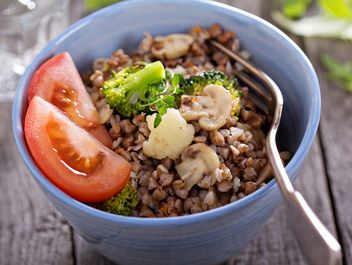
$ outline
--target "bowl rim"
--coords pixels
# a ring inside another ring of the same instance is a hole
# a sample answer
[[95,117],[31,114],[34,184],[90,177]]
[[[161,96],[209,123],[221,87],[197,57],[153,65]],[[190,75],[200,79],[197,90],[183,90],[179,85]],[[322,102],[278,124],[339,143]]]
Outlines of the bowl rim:
[[[95,18],[115,12],[121,8],[130,8],[136,5],[145,4],[145,0],[130,0],[114,4],[97,11],[77,21],[71,25],[55,38],[37,55],[21,77],[17,87],[12,109],[12,130],[16,145],[24,162],[32,175],[45,192],[49,192],[58,200],[72,208],[83,213],[105,221],[117,223],[125,225],[142,226],[179,226],[197,223],[200,221],[212,220],[228,214],[241,208],[245,207],[274,189],[278,190],[279,188],[275,179],[271,180],[268,184],[249,195],[239,200],[217,208],[203,212],[184,216],[161,218],[147,218],[123,216],[108,213],[94,208],[76,200],[66,194],[49,181],[39,169],[33,160],[25,143],[24,136],[23,126],[20,112],[21,108],[21,100],[25,97],[26,85],[26,78],[34,73],[37,68],[36,65],[42,62],[43,58],[48,56],[60,43],[64,39],[87,24]],[[265,28],[269,28],[276,38],[280,39],[288,44],[288,48],[298,55],[299,60],[306,66],[314,90],[307,127],[301,142],[296,152],[286,167],[287,173],[292,176],[292,173],[299,169],[299,165],[302,165],[305,158],[314,140],[319,123],[321,104],[320,91],[318,79],[312,64],[302,50],[285,34],[275,26],[261,18],[235,7],[220,3],[207,0],[153,0],[154,3],[174,3],[185,2],[191,4],[201,5],[206,8],[211,8],[219,12],[236,13],[236,15],[248,18],[258,25]]]

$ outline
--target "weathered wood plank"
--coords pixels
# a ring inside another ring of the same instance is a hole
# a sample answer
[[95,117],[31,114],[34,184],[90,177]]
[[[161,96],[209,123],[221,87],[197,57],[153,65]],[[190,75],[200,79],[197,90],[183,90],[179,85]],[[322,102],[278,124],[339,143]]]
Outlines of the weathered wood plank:
[[327,80],[326,73],[319,62],[321,54],[326,53],[343,61],[352,59],[352,47],[350,42],[315,39],[305,40],[306,50],[313,63],[315,69],[317,69],[321,87],[322,97],[322,110],[320,128],[328,175],[336,212],[337,224],[339,228],[339,233],[341,237],[344,250],[346,264],[352,264],[352,219],[351,198],[352,178],[349,176],[352,168],[352,162],[351,158],[352,152],[352,145],[350,140],[352,136],[352,121],[351,117],[352,109],[352,95],[344,91],[334,83]]
[[262,16],[263,5],[264,5],[262,0],[249,0],[251,1],[245,0],[216,0],[214,1],[230,5],[241,9],[249,12],[256,15],[261,16]]
[[11,104],[0,103],[0,118],[1,122],[0,131],[0,239],[0,264],[4,265],[23,264],[28,264],[32,265],[39,264],[73,264],[71,237],[70,227],[60,214],[52,208],[28,172],[20,158],[11,133]]
[[75,232],[74,231],[75,248],[76,258],[75,256],[76,264],[79,265],[111,265],[115,263],[113,263],[104,257],[90,246],[86,241]]

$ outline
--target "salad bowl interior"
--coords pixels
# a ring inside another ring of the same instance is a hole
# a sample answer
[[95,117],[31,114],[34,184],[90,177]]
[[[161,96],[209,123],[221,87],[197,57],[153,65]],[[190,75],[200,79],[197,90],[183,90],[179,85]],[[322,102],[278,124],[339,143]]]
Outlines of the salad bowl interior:
[[251,53],[253,62],[273,79],[281,89],[284,99],[284,109],[278,136],[278,145],[291,153],[291,159],[285,169],[292,181],[298,176],[312,144],[318,125],[320,114],[320,96],[318,80],[311,64],[302,51],[286,35],[269,23],[255,16],[235,8],[209,1],[195,0],[149,0],[146,8],[146,1],[134,0],[113,5],[92,14],[78,21],[49,43],[34,60],[23,75],[17,87],[12,116],[13,132],[19,152],[32,175],[49,200],[63,215],[82,237],[105,256],[119,264],[214,264],[224,261],[239,251],[255,236],[281,200],[280,192],[275,180],[244,198],[222,207],[205,212],[187,216],[156,219],[118,216],[106,213],[74,200],[56,187],[44,176],[31,157],[24,137],[23,124],[28,104],[28,86],[33,74],[42,63],[53,56],[66,51],[70,53],[80,72],[90,69],[93,59],[100,57],[108,57],[118,48],[123,48],[127,53],[135,50],[145,31],[155,35],[188,31],[193,25],[209,26],[214,23],[218,23],[228,30],[235,31],[239,38],[244,49]]

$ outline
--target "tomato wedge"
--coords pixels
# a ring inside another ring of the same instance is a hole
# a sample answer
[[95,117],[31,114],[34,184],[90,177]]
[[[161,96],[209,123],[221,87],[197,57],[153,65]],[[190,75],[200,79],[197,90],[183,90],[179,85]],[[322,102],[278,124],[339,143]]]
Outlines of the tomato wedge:
[[112,142],[107,131],[104,126],[100,125],[99,120],[99,115],[88,94],[81,79],[77,69],[70,55],[66,52],[59,54],[45,62],[35,73],[30,83],[28,95],[29,103],[35,95],[39,96],[50,102],[68,115],[70,119],[74,121],[78,125],[92,134],[105,145],[110,148],[112,147]]
[[99,202],[110,198],[120,192],[127,183],[129,179],[130,171],[130,164],[124,159],[105,146],[94,137],[86,131],[78,126],[57,108],[53,105],[40,97],[36,96],[31,100],[25,119],[25,136],[28,147],[36,163],[49,180],[66,193],[77,200],[84,202]]

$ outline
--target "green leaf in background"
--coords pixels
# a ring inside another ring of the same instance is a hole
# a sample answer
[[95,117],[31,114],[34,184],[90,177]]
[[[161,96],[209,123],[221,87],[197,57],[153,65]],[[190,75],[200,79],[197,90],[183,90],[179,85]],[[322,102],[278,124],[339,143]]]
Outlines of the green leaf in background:
[[282,10],[284,15],[290,18],[298,18],[304,15],[311,2],[311,0],[285,0],[283,4],[283,8]]
[[321,58],[321,61],[324,66],[328,71],[328,77],[333,81],[334,81],[343,87],[346,91],[351,92],[352,92],[352,61],[343,64],[337,61],[328,55],[324,54]]
[[352,0],[319,0],[319,4],[322,9],[328,14],[338,18],[348,19],[352,19]]
[[[275,22],[285,29],[297,35],[308,37],[323,37],[338,38],[348,40],[352,40],[352,0],[317,0],[317,4],[320,6],[321,12],[317,15],[296,20],[290,18],[294,18],[293,14],[299,14],[299,8],[294,12],[295,8],[290,6],[294,6],[294,1],[299,6],[304,5],[303,0],[283,0],[284,2],[282,13],[278,11],[273,11],[272,16]],[[285,11],[285,8],[294,10],[292,11]],[[304,8],[302,7],[301,11],[305,12]]]
[[297,35],[308,37],[319,37],[338,38],[346,40],[352,40],[352,21],[344,19],[337,19],[331,16],[325,14],[304,18],[296,21],[288,18],[278,11],[274,11],[272,14],[273,19],[282,27],[287,30]]
[[122,1],[120,0],[84,0],[84,5],[87,10],[92,11],[109,5],[118,2]]

